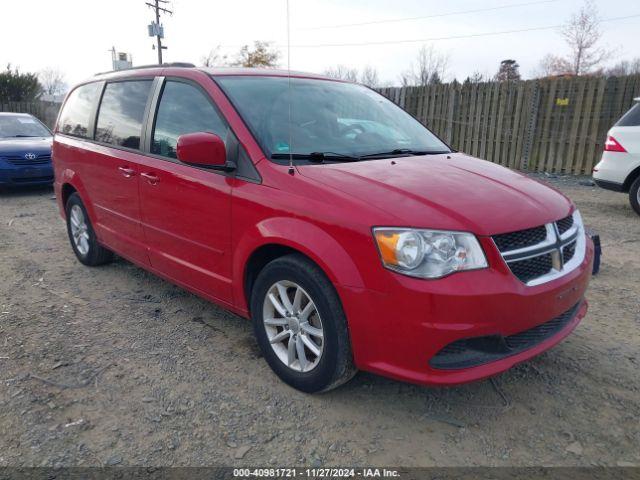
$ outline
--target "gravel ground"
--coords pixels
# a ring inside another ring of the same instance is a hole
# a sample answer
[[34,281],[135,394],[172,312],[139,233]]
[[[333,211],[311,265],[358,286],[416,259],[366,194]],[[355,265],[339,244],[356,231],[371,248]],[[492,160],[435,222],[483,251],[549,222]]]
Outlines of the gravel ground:
[[640,465],[640,335],[640,256],[640,218],[633,213],[625,196],[584,185],[586,178],[541,176],[576,200],[586,222],[601,233],[604,255],[601,273],[593,279],[589,292],[590,312],[574,334],[551,351],[490,381],[449,389],[422,388],[360,372],[348,385],[326,394],[309,396],[290,389],[272,374],[258,352],[249,323],[122,260],[101,268],[85,268],[74,259],[50,189],[0,193],[0,466],[180,465],[324,465],[467,466],[490,465]]

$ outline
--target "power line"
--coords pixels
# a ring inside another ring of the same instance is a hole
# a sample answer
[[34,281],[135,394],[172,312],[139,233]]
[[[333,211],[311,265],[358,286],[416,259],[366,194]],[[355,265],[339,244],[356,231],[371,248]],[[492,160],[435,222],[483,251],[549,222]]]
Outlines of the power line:
[[[517,33],[536,31],[549,30],[561,28],[564,24],[547,26],[490,32],[452,36],[424,38],[422,39],[410,39],[383,41],[365,42],[341,43],[313,44],[291,45],[291,48],[312,48],[335,47],[353,47],[415,43],[421,43],[437,41],[473,38],[489,36],[493,36]],[[640,17],[640,13],[627,16],[615,17],[603,19],[600,22],[609,22],[623,20]]]
[[456,11],[422,16],[406,17],[369,21],[365,22],[309,27],[301,27],[296,30],[314,30],[338,28],[353,27],[391,23],[396,23],[401,22],[443,17],[459,15],[472,13],[476,13],[499,10],[519,7],[543,4],[553,3],[561,0],[543,0],[537,1],[492,7],[482,8],[470,10]]

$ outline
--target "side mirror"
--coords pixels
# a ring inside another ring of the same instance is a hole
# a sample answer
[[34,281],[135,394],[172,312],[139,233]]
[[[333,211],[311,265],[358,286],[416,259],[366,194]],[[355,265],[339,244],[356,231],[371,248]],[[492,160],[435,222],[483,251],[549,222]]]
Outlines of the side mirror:
[[178,136],[176,152],[178,160],[187,164],[218,170],[229,171],[234,170],[236,166],[227,163],[226,152],[226,148],[222,139],[217,134],[206,132],[196,132]]

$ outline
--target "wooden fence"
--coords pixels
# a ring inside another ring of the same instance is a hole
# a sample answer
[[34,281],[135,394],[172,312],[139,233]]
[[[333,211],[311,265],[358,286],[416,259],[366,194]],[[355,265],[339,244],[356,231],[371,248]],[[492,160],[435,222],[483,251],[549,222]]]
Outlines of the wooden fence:
[[464,84],[454,83],[422,87],[384,88],[379,91],[412,114],[457,150],[515,169],[558,173],[589,174],[601,155],[607,131],[632,104],[634,97],[640,96],[640,75],[601,78],[593,77],[581,77],[566,79],[544,79],[515,82]]
[[60,103],[40,101],[26,102],[6,102],[0,99],[0,112],[6,112],[29,113],[33,115],[50,128],[53,128],[57,118],[57,115],[61,105]]
[[[382,88],[380,92],[412,114],[457,150],[516,169],[560,173],[589,174],[601,155],[607,131],[632,104],[634,98],[640,96],[640,75],[620,77],[581,77],[565,79],[543,79],[514,82],[500,82],[432,85],[424,87]],[[5,103],[0,98],[0,111],[8,111],[32,113],[50,127],[54,125],[60,104],[42,101]]]

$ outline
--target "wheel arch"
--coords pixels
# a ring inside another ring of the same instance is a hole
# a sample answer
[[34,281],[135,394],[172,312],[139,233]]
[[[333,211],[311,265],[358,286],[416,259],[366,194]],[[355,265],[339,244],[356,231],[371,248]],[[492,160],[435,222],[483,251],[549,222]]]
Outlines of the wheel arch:
[[73,193],[77,193],[77,189],[70,183],[64,183],[61,187],[61,197],[62,205],[65,207],[69,198]]
[[70,195],[77,193],[80,197],[89,215],[90,221],[95,224],[95,212],[84,185],[78,176],[73,170],[65,169],[60,176],[60,181],[59,204],[61,214],[65,219],[66,215],[66,204]]
[[243,279],[243,292],[245,301],[248,307],[250,304],[250,299],[252,288],[259,273],[267,264],[276,259],[291,254],[299,254],[304,256],[313,262],[313,260],[294,248],[277,243],[268,243],[259,247],[252,252],[245,265]]
[[631,186],[638,177],[640,177],[640,166],[637,166],[626,178],[623,184],[622,191],[626,193],[628,193],[631,187]]
[[236,303],[239,308],[248,312],[251,289],[256,278],[261,269],[272,260],[291,253],[301,254],[318,266],[333,284],[356,287],[363,287],[363,281],[354,261],[338,241],[319,227],[303,220],[283,217],[266,220],[260,223],[237,244],[234,257],[234,278]]

